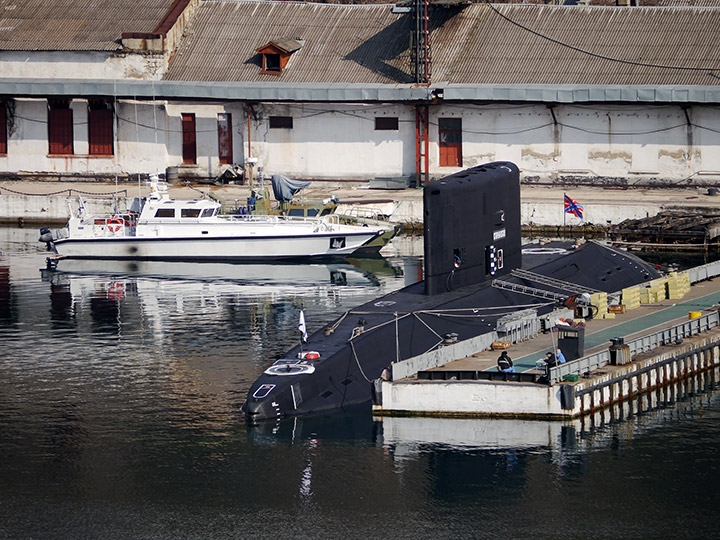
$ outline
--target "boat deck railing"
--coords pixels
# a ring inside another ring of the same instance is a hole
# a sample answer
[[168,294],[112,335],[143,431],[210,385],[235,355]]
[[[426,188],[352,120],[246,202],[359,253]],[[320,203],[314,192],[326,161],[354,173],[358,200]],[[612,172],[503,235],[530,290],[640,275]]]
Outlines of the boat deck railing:
[[255,222],[260,223],[264,222],[275,223],[291,222],[295,223],[299,222],[313,224],[321,223],[330,224],[340,224],[339,216],[332,214],[321,216],[307,216],[259,214],[223,214],[215,217],[219,217],[226,221],[235,222]]

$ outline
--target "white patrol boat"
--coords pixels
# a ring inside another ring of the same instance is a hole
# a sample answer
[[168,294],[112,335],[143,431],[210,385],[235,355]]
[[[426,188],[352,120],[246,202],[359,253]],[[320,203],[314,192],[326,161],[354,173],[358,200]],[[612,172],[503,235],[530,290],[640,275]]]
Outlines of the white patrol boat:
[[150,195],[146,198],[135,198],[127,212],[101,216],[87,215],[82,202],[77,215],[72,212],[65,228],[52,231],[47,228],[41,229],[40,241],[46,242],[60,257],[77,258],[187,260],[289,259],[294,258],[339,256],[352,254],[384,233],[383,229],[340,224],[338,218],[332,215],[319,218],[295,218],[283,216],[242,215],[238,216],[220,215],[220,203],[210,200],[176,200],[169,197],[166,184],[153,177],[150,182]]

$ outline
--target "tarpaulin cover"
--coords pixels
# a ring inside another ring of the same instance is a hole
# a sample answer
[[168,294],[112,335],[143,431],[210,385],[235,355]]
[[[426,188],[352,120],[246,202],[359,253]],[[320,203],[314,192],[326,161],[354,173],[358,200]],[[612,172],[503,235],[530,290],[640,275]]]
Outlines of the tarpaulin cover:
[[278,202],[291,201],[297,192],[309,186],[312,182],[299,181],[290,179],[282,175],[276,174],[271,177],[274,196]]

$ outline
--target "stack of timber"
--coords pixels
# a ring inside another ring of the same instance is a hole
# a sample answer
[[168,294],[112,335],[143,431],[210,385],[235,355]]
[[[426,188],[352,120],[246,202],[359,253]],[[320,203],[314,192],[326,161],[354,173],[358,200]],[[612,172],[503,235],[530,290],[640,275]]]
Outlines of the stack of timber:
[[608,235],[614,246],[656,251],[661,250],[706,251],[720,249],[720,214],[717,210],[709,211],[700,211],[672,210],[659,213],[655,216],[641,219],[629,219],[608,228]]

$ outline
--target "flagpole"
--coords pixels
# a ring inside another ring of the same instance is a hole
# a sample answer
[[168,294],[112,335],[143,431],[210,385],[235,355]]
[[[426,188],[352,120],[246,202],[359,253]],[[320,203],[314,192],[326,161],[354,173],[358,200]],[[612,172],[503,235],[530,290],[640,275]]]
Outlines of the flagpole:
[[566,224],[566,216],[567,212],[566,212],[564,207],[566,194],[564,192],[563,207],[563,229],[565,228]]
[[303,347],[303,343],[306,338],[306,327],[304,315],[304,311],[301,309],[300,311],[298,329],[300,336],[300,351],[301,357],[304,352]]

